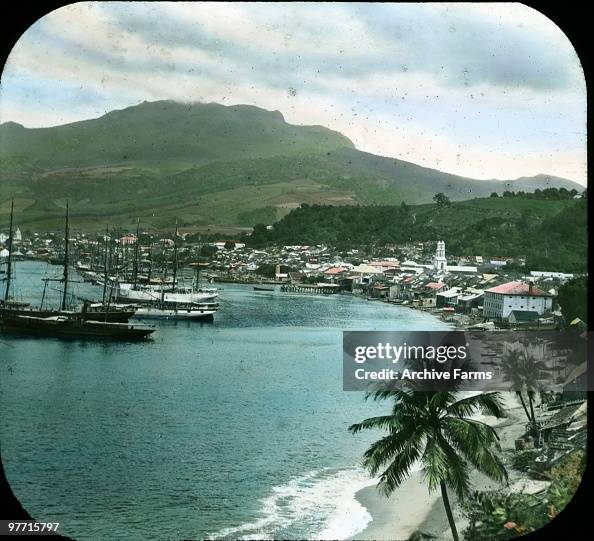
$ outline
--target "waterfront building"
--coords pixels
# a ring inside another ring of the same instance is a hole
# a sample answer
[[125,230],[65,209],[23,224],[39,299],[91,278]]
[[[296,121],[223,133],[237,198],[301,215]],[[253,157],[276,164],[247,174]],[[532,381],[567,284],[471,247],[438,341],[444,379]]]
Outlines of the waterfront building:
[[508,282],[485,290],[484,295],[483,314],[485,318],[492,319],[507,319],[510,315],[512,311],[533,311],[540,315],[552,311],[553,296],[549,293],[542,290],[534,286],[532,282],[527,283],[518,281]]

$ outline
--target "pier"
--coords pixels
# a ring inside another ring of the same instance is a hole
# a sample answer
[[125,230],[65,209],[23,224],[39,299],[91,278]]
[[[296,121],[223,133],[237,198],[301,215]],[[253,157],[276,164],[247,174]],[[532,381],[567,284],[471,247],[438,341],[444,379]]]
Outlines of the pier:
[[297,293],[320,294],[336,294],[340,289],[340,285],[328,283],[329,284],[290,284],[282,285],[280,289],[282,292]]

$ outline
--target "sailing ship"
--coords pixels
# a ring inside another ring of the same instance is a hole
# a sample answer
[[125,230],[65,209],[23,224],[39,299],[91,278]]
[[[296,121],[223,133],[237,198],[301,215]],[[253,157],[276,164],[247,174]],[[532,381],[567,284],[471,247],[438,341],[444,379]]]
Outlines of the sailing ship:
[[[5,297],[0,301],[0,318],[15,316],[22,316],[36,318],[43,318],[59,316],[70,316],[78,315],[84,320],[100,320],[104,322],[126,322],[135,314],[135,308],[131,306],[125,306],[109,307],[105,302],[105,295],[102,303],[93,302],[87,299],[83,299],[83,309],[79,311],[69,310],[66,304],[66,297],[63,297],[62,305],[60,309],[43,308],[48,282],[56,279],[46,278],[40,307],[33,307],[30,303],[14,300],[10,296],[12,281],[13,262],[12,253],[12,242],[13,216],[13,206],[11,206],[10,229],[8,243],[8,251],[6,275]],[[68,270],[66,266],[64,273],[64,277],[58,280],[67,284],[68,276]],[[62,264],[67,264],[68,253],[66,252]]]
[[122,288],[120,283],[116,296],[118,301],[124,300],[139,303],[134,317],[142,319],[146,318],[167,319],[184,319],[212,321],[219,305],[214,301],[218,295],[217,290],[204,291],[199,288],[199,264],[194,264],[196,271],[195,277],[191,288],[179,288],[177,279],[178,271],[178,249],[177,245],[178,233],[178,227],[176,222],[175,232],[173,266],[173,275],[170,281],[163,275],[159,285],[147,284],[139,287],[138,280],[138,227],[134,266],[134,280],[129,288]]
[[212,321],[219,306],[218,303],[174,303],[168,302],[162,303],[158,303],[145,304],[138,307],[134,317],[140,319],[182,319]]
[[[112,285],[116,302],[133,303],[171,303],[179,305],[210,303],[214,302],[218,296],[217,290],[213,288],[199,288],[198,279],[194,280],[192,287],[185,287],[179,286],[177,278],[178,269],[177,252],[178,227],[176,221],[174,244],[173,275],[171,280],[164,276],[159,280],[151,280],[150,274],[145,284],[140,282],[138,272],[138,239],[136,243],[133,280],[129,282],[116,280]],[[137,240],[139,231],[137,227]]]
[[136,325],[108,320],[108,317],[130,317],[130,311],[126,312],[119,307],[114,311],[109,311],[109,306],[102,303],[101,308],[89,309],[91,303],[85,302],[80,312],[68,311],[67,306],[69,275],[69,209],[67,201],[66,210],[65,241],[63,267],[63,276],[60,280],[63,284],[61,307],[59,311],[38,309],[31,308],[27,303],[17,303],[10,298],[10,290],[12,274],[12,262],[10,254],[12,250],[13,226],[13,203],[11,207],[10,227],[8,245],[9,254],[7,261],[6,286],[4,299],[0,306],[0,323],[4,331],[8,331],[31,335],[66,337],[125,339],[135,340],[148,337],[154,331],[153,327]]

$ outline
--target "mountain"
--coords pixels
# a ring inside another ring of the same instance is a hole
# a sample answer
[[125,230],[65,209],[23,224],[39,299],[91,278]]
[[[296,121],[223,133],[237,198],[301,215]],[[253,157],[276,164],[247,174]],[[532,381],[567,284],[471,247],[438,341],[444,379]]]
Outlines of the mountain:
[[287,123],[281,113],[247,105],[225,106],[213,103],[184,104],[170,101],[148,102],[108,113],[99,118],[48,128],[29,129],[11,121],[0,125],[0,213],[7,213],[7,199],[14,197],[20,222],[36,228],[54,227],[59,222],[67,197],[79,227],[100,227],[107,221],[113,224],[129,225],[139,218],[150,227],[166,227],[176,216],[182,225],[190,229],[250,226],[256,223],[276,221],[302,203],[315,203],[331,205],[421,203],[430,202],[435,193],[442,192],[453,200],[461,200],[514,190],[532,191],[537,188],[560,187],[582,191],[581,186],[569,180],[541,175],[507,181],[470,179],[419,166],[412,163],[359,151],[346,136],[321,126],[296,126]]

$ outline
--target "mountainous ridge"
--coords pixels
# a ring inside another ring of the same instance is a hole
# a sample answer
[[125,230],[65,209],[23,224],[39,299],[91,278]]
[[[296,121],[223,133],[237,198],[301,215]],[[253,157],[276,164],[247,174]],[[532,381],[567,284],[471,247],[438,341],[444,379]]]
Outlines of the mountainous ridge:
[[321,126],[300,126],[288,124],[281,113],[247,105],[226,106],[214,103],[181,103],[165,100],[144,103],[107,113],[101,117],[48,128],[26,128],[14,122],[0,124],[0,215],[8,198],[17,196],[22,219],[46,226],[61,213],[66,197],[78,213],[132,223],[136,217],[169,220],[183,210],[181,219],[194,226],[250,226],[262,219],[275,221],[302,203],[335,205],[429,203],[435,193],[442,192],[453,200],[463,200],[511,190],[533,191],[538,188],[557,187],[582,191],[583,187],[573,181],[543,174],[511,180],[477,180],[439,171],[395,158],[380,156],[358,150],[345,135]]

